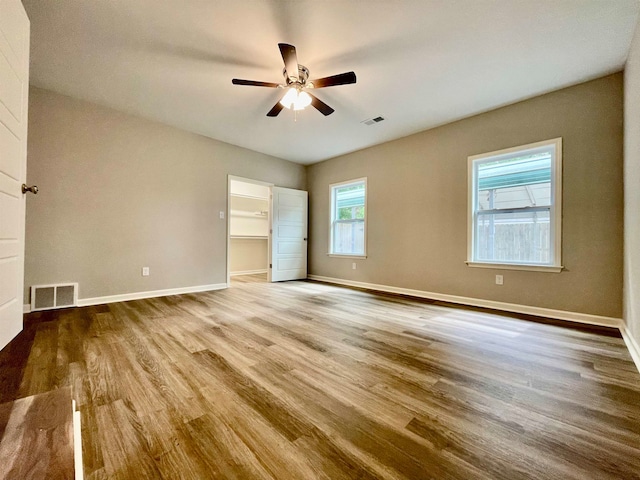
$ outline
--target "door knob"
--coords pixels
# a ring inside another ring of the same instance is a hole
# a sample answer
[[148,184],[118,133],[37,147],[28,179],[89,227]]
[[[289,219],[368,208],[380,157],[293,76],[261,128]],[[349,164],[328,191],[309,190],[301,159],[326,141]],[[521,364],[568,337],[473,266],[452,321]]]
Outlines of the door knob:
[[38,187],[34,185],[34,186],[29,187],[25,184],[22,184],[22,193],[25,194],[28,192],[30,192],[34,194],[37,194],[38,192]]

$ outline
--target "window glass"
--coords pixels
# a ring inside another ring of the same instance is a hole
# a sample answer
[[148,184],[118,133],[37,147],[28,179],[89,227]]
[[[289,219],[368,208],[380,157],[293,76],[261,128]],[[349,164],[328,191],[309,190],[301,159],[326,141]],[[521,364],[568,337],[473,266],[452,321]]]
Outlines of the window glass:
[[478,218],[476,260],[483,262],[507,262],[518,263],[551,264],[551,253],[550,216],[548,211],[526,212],[506,213],[483,215]]
[[471,192],[470,219],[471,226],[470,251],[470,262],[549,266],[560,266],[560,206],[561,138],[550,141],[483,155],[470,157]]
[[366,180],[357,180],[359,181],[348,182],[331,186],[331,196],[332,204],[330,253],[348,255],[365,255],[366,199]]

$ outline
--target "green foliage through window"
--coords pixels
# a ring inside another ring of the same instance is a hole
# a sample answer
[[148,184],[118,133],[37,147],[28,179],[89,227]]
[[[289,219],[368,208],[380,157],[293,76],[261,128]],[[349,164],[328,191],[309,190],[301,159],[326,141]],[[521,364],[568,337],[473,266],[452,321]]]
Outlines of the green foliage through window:
[[353,207],[345,207],[339,208],[338,213],[338,220],[365,219],[364,210],[364,206],[357,206]]

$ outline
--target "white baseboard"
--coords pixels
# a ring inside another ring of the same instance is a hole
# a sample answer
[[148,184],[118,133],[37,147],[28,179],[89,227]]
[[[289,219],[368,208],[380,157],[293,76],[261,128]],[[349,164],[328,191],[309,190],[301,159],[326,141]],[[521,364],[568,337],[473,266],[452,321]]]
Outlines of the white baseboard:
[[624,325],[622,319],[595,315],[516,304],[431,292],[354,281],[314,275],[308,275],[309,279],[323,282],[362,288],[389,293],[401,294],[415,297],[486,308],[510,312],[532,315],[593,325],[620,328]]
[[269,271],[266,269],[261,269],[257,270],[248,270],[244,271],[230,272],[231,277],[235,276],[250,275],[267,273]]
[[31,311],[31,305],[29,304],[24,304],[23,307],[23,312],[24,314],[32,312]]
[[108,296],[78,299],[78,307],[119,302],[142,299],[182,294],[203,292],[224,289],[228,287],[227,283],[194,286],[151,291],[130,293]]
[[640,372],[640,347],[625,325],[623,325],[620,329],[623,338],[632,358],[639,372]]

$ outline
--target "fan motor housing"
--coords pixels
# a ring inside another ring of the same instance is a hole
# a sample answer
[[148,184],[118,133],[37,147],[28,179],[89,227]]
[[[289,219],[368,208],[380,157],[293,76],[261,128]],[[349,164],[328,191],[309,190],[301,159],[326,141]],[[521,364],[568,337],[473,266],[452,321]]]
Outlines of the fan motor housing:
[[298,83],[304,87],[309,77],[309,70],[305,66],[298,64],[298,78],[297,82],[292,81],[287,73],[286,68],[283,71],[283,75],[285,79],[286,84],[289,85],[293,83]]

